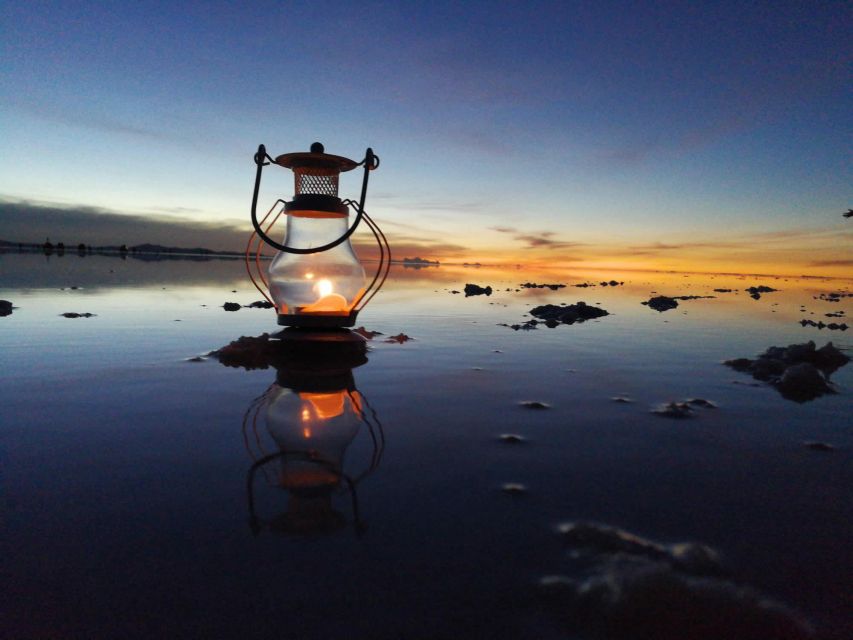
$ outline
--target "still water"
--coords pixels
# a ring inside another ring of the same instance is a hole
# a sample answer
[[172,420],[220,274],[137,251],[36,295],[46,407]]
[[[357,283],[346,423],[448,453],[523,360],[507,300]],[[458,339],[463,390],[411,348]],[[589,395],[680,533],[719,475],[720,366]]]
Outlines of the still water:
[[[238,338],[276,331],[274,311],[246,308],[226,313],[222,303],[258,300],[239,261],[139,260],[102,256],[0,254],[0,297],[17,307],[0,321],[0,343],[4,636],[20,638],[172,637],[397,638],[530,638],[849,637],[853,632],[852,554],[853,363],[831,375],[838,393],[799,404],[721,363],[728,358],[753,357],[773,345],[830,341],[850,353],[852,332],[802,327],[798,321],[850,310],[850,297],[831,303],[819,295],[851,291],[851,281],[647,273],[530,273],[521,269],[394,268],[386,286],[358,319],[374,335],[363,360],[318,382],[315,373],[227,367],[206,354]],[[582,301],[607,309],[611,315],[573,325],[513,331],[533,306]],[[323,439],[334,464],[317,464],[307,455],[276,456],[282,446],[298,451],[299,437]],[[663,402],[703,398],[717,407],[695,407],[687,419],[665,418],[651,411]],[[714,558],[709,570],[678,560],[675,543],[691,542]],[[640,303],[656,294],[717,296],[681,302],[662,314]],[[493,286],[493,295],[464,297],[465,283]],[[743,289],[762,284],[779,290],[754,301]],[[530,281],[569,284],[559,290],[518,288]],[[831,452],[805,447],[812,440],[832,445]],[[706,636],[691,626],[707,618]],[[84,318],[63,318],[66,312],[95,314]]]

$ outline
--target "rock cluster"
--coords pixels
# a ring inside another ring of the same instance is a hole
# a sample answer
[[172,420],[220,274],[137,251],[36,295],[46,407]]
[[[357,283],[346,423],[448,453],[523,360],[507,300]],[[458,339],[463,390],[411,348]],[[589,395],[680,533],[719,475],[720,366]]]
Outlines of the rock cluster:
[[693,416],[697,407],[707,409],[716,408],[716,404],[710,401],[700,398],[693,398],[682,401],[673,401],[662,404],[652,410],[652,413],[664,417],[680,419],[689,418]]
[[777,289],[762,285],[747,288],[745,291],[749,293],[752,298],[756,299],[760,299],[762,293],[768,293],[777,291]]
[[830,374],[851,360],[830,342],[818,350],[813,341],[800,344],[793,344],[786,347],[771,347],[755,359],[739,358],[723,362],[738,371],[750,373],[755,379],[765,381],[775,387],[785,398],[799,402],[809,401],[826,394],[836,393],[829,383]]
[[539,594],[565,626],[569,636],[622,639],[653,638],[657,640],[717,640],[721,638],[802,640],[815,637],[811,625],[797,613],[751,588],[725,577],[727,572],[715,550],[698,542],[666,544],[645,538],[615,527],[593,523],[571,522],[558,526],[558,532],[567,550],[562,568],[566,573],[544,576],[539,581]]
[[643,301],[641,304],[648,306],[657,311],[661,312],[676,308],[678,307],[678,300],[685,300],[702,299],[715,298],[715,296],[685,295],[679,296],[668,296],[660,295],[653,297],[647,301]]
[[850,327],[845,323],[839,323],[831,322],[827,324],[821,321],[815,321],[808,319],[802,319],[799,323],[803,326],[809,326],[821,329],[838,330],[845,331]]
[[483,295],[490,296],[493,291],[491,286],[482,287],[478,285],[469,283],[465,285],[464,292],[466,297],[472,296]]
[[822,293],[818,296],[812,297],[817,300],[821,300],[829,302],[839,302],[843,298],[849,297],[853,297],[853,293],[845,292],[835,292],[831,293]]
[[572,324],[609,315],[609,312],[601,308],[588,305],[584,301],[580,301],[571,305],[555,305],[551,304],[539,306],[531,309],[530,314],[538,319],[543,320],[549,328],[555,327],[559,324]]
[[529,289],[533,289],[535,288],[540,289],[547,288],[553,290],[557,290],[561,288],[565,288],[567,286],[564,284],[549,284],[541,283],[543,284],[527,282],[519,285],[520,288]]

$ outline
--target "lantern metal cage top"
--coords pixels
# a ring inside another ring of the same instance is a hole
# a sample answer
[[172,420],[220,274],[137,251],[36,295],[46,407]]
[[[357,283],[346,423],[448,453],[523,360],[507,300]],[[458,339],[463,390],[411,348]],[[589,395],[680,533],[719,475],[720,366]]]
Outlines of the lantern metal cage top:
[[[364,209],[369,173],[379,167],[380,160],[369,147],[362,162],[358,162],[344,157],[326,153],[322,144],[315,141],[309,152],[299,152],[280,155],[273,159],[261,143],[254,157],[257,168],[251,210],[251,218],[254,229],[246,245],[245,262],[247,272],[253,284],[272,306],[277,307],[270,294],[269,283],[261,266],[264,243],[283,252],[297,254],[312,254],[329,250],[346,241],[363,220],[371,231],[380,251],[378,264],[372,279],[351,304],[351,310],[345,320],[338,318],[303,316],[302,326],[319,327],[353,327],[357,315],[376,294],[384,283],[390,270],[391,254],[389,243],[379,226]],[[283,214],[300,215],[309,214],[313,217],[341,217],[349,215],[349,208],[355,212],[355,218],[345,233],[337,239],[322,246],[307,248],[288,247],[273,240],[270,236],[272,230]],[[288,202],[277,199],[259,222],[257,215],[257,202],[263,167],[273,163],[294,171],[294,199]],[[360,201],[338,198],[339,174],[352,170],[360,166],[364,168]],[[281,313],[279,319],[283,325]]]

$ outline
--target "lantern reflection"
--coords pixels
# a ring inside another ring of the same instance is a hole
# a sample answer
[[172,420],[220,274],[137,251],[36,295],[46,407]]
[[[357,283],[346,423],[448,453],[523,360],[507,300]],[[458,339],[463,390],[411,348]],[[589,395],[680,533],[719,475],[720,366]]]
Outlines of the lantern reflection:
[[[335,506],[340,496],[347,495],[354,528],[360,534],[364,529],[359,512],[356,490],[360,482],[378,467],[384,446],[384,434],[377,415],[365,397],[356,388],[352,370],[367,361],[364,342],[356,334],[340,335],[338,340],[307,340],[304,332],[284,333],[286,345],[296,349],[289,357],[276,363],[276,382],[251,403],[244,416],[243,431],[245,443],[253,462],[248,473],[248,496],[251,528],[256,535],[266,529],[277,533],[303,535],[326,533],[340,529],[347,524],[347,517]],[[260,516],[255,494],[260,474],[268,485],[287,492],[286,510],[268,518]],[[361,436],[364,441],[356,450],[364,460],[346,461],[347,450]]]

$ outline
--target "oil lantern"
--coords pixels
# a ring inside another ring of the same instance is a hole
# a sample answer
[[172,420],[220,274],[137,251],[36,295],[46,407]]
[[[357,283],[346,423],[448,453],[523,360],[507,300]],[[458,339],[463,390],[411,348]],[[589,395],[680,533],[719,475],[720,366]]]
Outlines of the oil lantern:
[[[246,266],[253,283],[278,312],[278,325],[316,329],[334,329],[354,326],[358,312],[369,302],[385,281],[390,265],[390,248],[382,231],[364,210],[369,174],[379,166],[379,159],[369,147],[362,162],[326,153],[322,144],[315,141],[308,152],[289,153],[272,158],[261,144],[254,158],[257,168],[251,210],[251,217],[254,229],[246,248]],[[291,201],[277,200],[262,219],[258,221],[257,202],[263,167],[271,163],[292,170],[295,182],[295,195]],[[368,277],[350,242],[350,238],[362,221],[367,225],[379,247],[379,260],[375,273]],[[339,174],[363,167],[362,190],[358,201],[338,198]],[[261,265],[262,242],[278,250],[265,273]],[[273,228],[282,215],[286,216],[286,227],[282,242],[272,239]],[[355,214],[350,221],[350,208]]]

